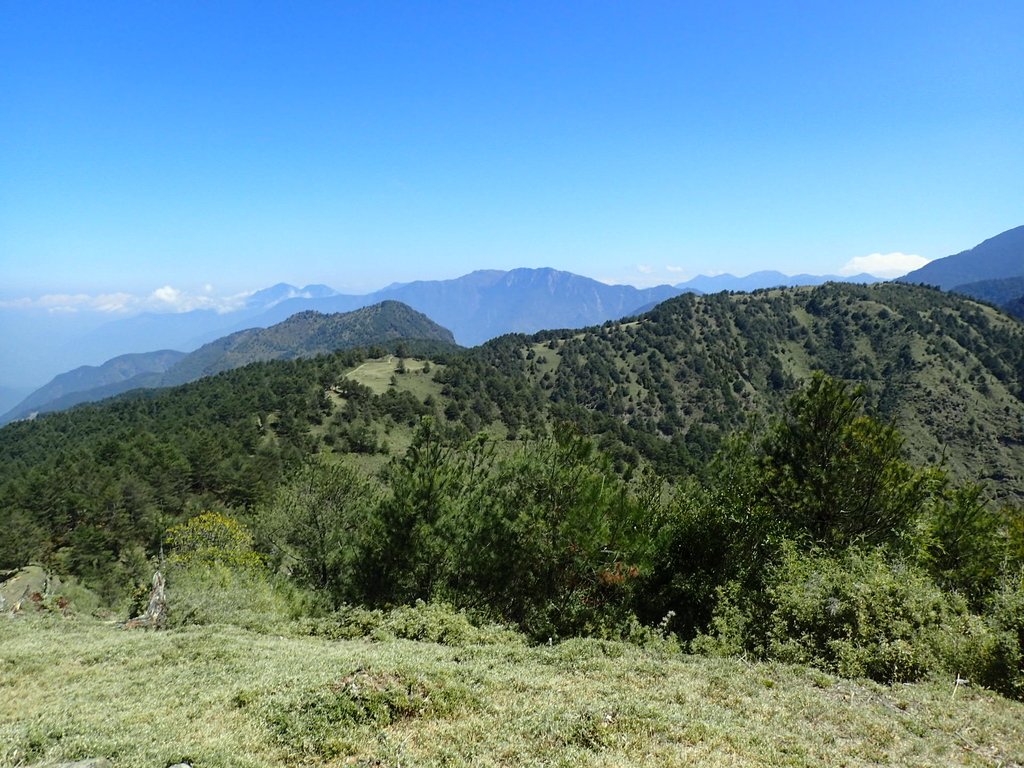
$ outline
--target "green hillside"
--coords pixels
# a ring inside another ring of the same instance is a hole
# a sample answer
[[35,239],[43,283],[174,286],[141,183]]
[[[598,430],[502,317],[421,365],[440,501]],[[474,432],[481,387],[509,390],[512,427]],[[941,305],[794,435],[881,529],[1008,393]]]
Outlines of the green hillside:
[[[837,379],[864,384],[878,413],[907,436],[907,452],[916,462],[943,462],[961,479],[984,482],[996,496],[1024,499],[1024,326],[990,307],[927,288],[894,284],[867,285],[829,284],[820,287],[771,290],[746,294],[684,295],[665,302],[643,317],[581,332],[549,332],[530,337],[504,337],[456,360],[439,376],[458,416],[476,424],[475,414],[500,417],[511,430],[553,417],[569,420],[605,437],[610,450],[622,450],[626,459],[639,453],[656,462],[662,471],[695,470],[708,460],[726,433],[743,426],[752,415],[776,411],[784,398],[813,371],[820,370]],[[548,410],[538,413],[535,403],[546,402]]]
[[[472,351],[434,342],[396,341],[389,347],[251,364],[175,388],[142,392],[0,429],[1,570],[36,561],[62,579],[85,611],[124,617],[140,610],[154,568],[168,572],[172,625],[228,624],[265,629],[299,619],[329,631],[353,611],[445,601],[478,621],[511,624],[533,643],[583,637],[636,640],[657,635],[701,654],[736,656],[810,666],[831,674],[892,684],[961,675],[1012,698],[1024,698],[1024,509],[1021,505],[1024,327],[991,307],[927,287],[832,285],[673,299],[643,316],[590,329],[503,337]],[[57,590],[40,595],[37,604],[52,611],[66,596]]]

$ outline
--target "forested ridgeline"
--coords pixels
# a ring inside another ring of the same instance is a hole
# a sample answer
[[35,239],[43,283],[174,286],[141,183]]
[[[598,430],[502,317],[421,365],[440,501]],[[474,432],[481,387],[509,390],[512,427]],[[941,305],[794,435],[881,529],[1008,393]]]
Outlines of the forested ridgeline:
[[989,491],[999,497],[1024,499],[1024,325],[990,307],[923,286],[827,284],[819,287],[769,290],[746,294],[686,295],[667,301],[637,320],[610,323],[585,331],[549,331],[531,337],[505,336],[454,360],[437,378],[444,383],[448,415],[474,427],[499,417],[512,433],[553,420],[569,420],[589,434],[599,435],[602,447],[631,465],[642,455],[666,475],[701,471],[729,432],[745,425],[752,415],[776,413],[795,387],[816,371],[866,387],[867,397],[881,419],[892,422],[906,435],[908,455],[920,463],[943,463],[960,479],[986,482]]
[[1024,679],[1024,523],[1018,503],[1022,360],[1021,325],[989,308],[920,287],[829,287],[673,299],[642,318],[583,331],[506,337],[464,354],[399,347],[248,366],[175,389],[144,393],[12,425],[1,431],[0,506],[6,513],[0,568],[41,560],[54,572],[69,574],[120,611],[161,562],[167,567],[172,621],[266,622],[268,616],[306,615],[311,631],[331,633],[333,610],[441,600],[480,618],[512,623],[537,640],[581,634],[637,638],[668,634],[703,652],[747,654],[815,665],[844,674],[896,681],[948,670],[1019,697]]

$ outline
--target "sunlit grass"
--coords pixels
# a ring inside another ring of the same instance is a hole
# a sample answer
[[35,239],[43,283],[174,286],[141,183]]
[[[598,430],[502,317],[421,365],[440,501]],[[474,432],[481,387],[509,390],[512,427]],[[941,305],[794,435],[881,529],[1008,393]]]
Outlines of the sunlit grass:
[[330,765],[708,765],[713,766],[1008,765],[1024,763],[1024,705],[972,688],[953,689],[951,681],[889,687],[838,679],[804,668],[695,657],[598,640],[574,640],[553,646],[531,647],[507,632],[456,639],[458,646],[387,638],[378,642],[254,634],[224,625],[163,632],[131,632],[90,620],[0,620],[0,766],[26,765],[107,756],[118,766],[166,766],[185,759],[197,766]]

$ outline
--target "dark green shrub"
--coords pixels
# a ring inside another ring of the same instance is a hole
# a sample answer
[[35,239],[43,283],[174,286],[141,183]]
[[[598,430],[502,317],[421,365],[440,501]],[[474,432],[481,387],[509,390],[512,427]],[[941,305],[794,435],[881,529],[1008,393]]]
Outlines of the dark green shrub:
[[864,415],[864,391],[817,373],[806,388],[790,398],[784,415],[759,444],[756,495],[770,508],[771,516],[785,525],[786,535],[818,546],[843,547],[853,543],[898,543],[915,519],[923,513],[929,493],[930,475],[913,470],[902,458],[903,439],[895,429]]
[[994,510],[986,503],[979,486],[964,486],[959,488],[948,489],[936,497],[926,521],[922,556],[942,588],[961,592],[977,607],[995,588],[1008,554],[1005,516]]
[[996,637],[993,652],[985,669],[979,671],[979,682],[1014,698],[1024,699],[1024,571],[1013,577],[1006,577],[991,599],[987,619]]
[[499,625],[475,622],[465,613],[443,603],[426,603],[419,601],[414,605],[397,607],[387,611],[356,606],[343,606],[327,616],[301,619],[297,624],[299,633],[336,639],[368,638],[376,640],[408,639],[458,647],[470,645],[521,643],[525,638],[512,629]]
[[609,637],[620,636],[630,621],[629,595],[646,565],[651,496],[636,493],[613,472],[609,459],[584,438],[564,432],[554,438],[529,444],[497,467],[477,505],[462,521],[456,570],[448,582],[449,589],[471,604],[489,607],[501,619],[515,623],[534,638],[543,640],[579,634]]
[[360,578],[357,597],[372,604],[392,605],[432,599],[453,580],[452,574],[463,567],[460,549],[465,525],[475,517],[483,504],[493,449],[483,437],[462,442],[429,417],[424,417],[414,435],[412,443],[403,457],[391,463],[386,471],[385,482],[388,492],[376,507],[364,531],[364,541],[356,573]]
[[347,467],[309,463],[296,472],[287,484],[281,486],[268,503],[261,505],[256,514],[257,543],[265,551],[276,570],[288,573],[302,586],[316,590],[335,606],[351,598],[356,590],[353,574],[358,566],[361,548],[368,526],[371,508],[375,502],[375,490],[366,480]]
[[807,664],[848,677],[868,677],[883,682],[916,680],[941,666],[936,650],[937,634],[951,617],[946,597],[925,574],[900,560],[891,561],[880,551],[853,550],[839,557],[820,555],[802,555],[790,550],[772,572],[766,594],[771,610],[766,628],[767,655],[786,662]]
[[965,627],[966,605],[952,601],[923,572],[903,560],[890,558],[881,550],[852,549],[840,555],[800,552],[791,544],[783,549],[780,559],[766,573],[763,591],[751,591],[733,582],[719,591],[719,602],[709,633],[695,640],[694,650],[730,654],[746,653],[790,663],[806,664],[847,677],[868,677],[882,682],[913,681],[932,671],[946,670],[956,661],[949,657],[955,640],[953,627]]
[[651,625],[668,616],[667,628],[687,640],[707,628],[718,601],[717,590],[734,575],[740,566],[738,545],[742,540],[742,527],[726,513],[733,505],[724,502],[720,493],[705,490],[695,484],[687,484],[679,488],[671,501],[657,506],[652,546],[651,567],[642,577],[634,598],[634,607],[640,617]]

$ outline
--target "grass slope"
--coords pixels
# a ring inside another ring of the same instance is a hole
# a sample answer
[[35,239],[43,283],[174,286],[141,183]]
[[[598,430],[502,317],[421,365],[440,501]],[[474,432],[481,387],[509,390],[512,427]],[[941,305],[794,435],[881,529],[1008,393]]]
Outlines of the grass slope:
[[255,634],[224,625],[153,633],[127,632],[95,621],[31,618],[0,620],[0,766],[32,765],[108,756],[116,766],[164,766],[186,760],[196,766],[335,765],[714,766],[1021,765],[1024,761],[1024,705],[970,687],[954,689],[950,681],[890,687],[840,680],[809,669],[694,657],[597,640],[573,640],[554,646],[529,647],[507,632],[472,632],[443,644],[389,638],[340,640]]

